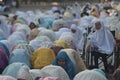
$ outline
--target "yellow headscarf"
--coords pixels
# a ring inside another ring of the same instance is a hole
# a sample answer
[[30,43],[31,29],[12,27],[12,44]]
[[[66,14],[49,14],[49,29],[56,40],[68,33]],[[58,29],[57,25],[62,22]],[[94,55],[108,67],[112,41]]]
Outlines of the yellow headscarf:
[[52,63],[55,58],[55,54],[52,49],[46,48],[41,48],[37,49],[34,53],[33,51],[31,58],[33,59],[31,59],[32,61],[32,67],[36,69],[40,69],[43,68],[43,67],[48,65]]
[[68,44],[63,40],[56,40],[54,43],[54,45],[59,46],[65,48],[63,49],[69,48]]

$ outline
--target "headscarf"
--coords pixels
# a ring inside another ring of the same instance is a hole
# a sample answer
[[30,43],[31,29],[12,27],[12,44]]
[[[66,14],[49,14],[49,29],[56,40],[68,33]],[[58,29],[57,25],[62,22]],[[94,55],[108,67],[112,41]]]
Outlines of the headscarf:
[[14,49],[9,58],[9,64],[15,63],[16,62],[20,62],[25,64],[29,66],[30,67],[31,67],[30,60],[30,56],[31,56],[28,52],[27,50],[23,49]]
[[0,47],[0,73],[2,73],[2,72],[6,67],[8,64],[8,57],[6,53],[4,48],[1,46]]
[[10,52],[11,47],[9,42],[7,41],[9,40],[1,40],[0,42],[2,42],[7,48],[10,54],[11,50]]
[[32,29],[28,38],[29,41],[32,40],[37,37],[40,31],[40,29],[39,31],[36,27],[35,29]]
[[[38,17],[35,19],[35,23],[39,26],[37,27],[42,27],[47,29],[51,28],[51,23],[53,22],[52,19],[51,19],[47,17],[43,17],[44,15],[44,13],[42,17],[41,13],[39,18],[39,15],[35,17]],[[49,22],[50,22],[50,23],[49,24]]]
[[10,34],[11,34],[16,31],[17,27],[19,27],[23,24],[17,23],[15,24],[14,25],[10,27]]
[[37,40],[42,41],[43,42],[47,42],[45,41],[50,42],[51,42],[50,38],[47,36],[38,36],[34,39]]
[[57,19],[59,20],[55,20],[53,23],[52,28],[53,31],[57,31],[61,28],[65,27],[65,23],[64,20],[60,19]]
[[59,66],[58,61],[60,59],[66,60],[65,61],[65,65],[63,67],[65,71],[66,71],[70,78],[70,80],[74,80],[73,79],[76,74],[76,70],[75,66],[68,56],[66,52],[62,51],[58,53],[55,60],[54,59],[53,65],[55,65]]
[[57,46],[63,47],[65,50],[65,48],[69,48],[68,44],[63,40],[56,40],[55,42],[54,40],[54,45]]
[[54,51],[54,52],[56,56],[58,52],[62,49],[64,48],[60,46],[55,46],[55,45],[50,48]]
[[69,28],[60,28],[59,30],[55,32],[56,36],[56,40],[59,39],[59,38],[62,34],[64,32],[71,32]]
[[47,36],[38,36],[34,39],[37,40],[38,40],[42,43],[38,44],[40,48],[41,47],[49,48],[53,46],[53,44],[49,37]]
[[13,77],[11,76],[6,76],[0,75],[0,80],[17,80]]
[[4,48],[5,52],[9,58],[10,53],[9,50],[6,45],[2,42],[0,42],[0,46],[2,46]]
[[32,48],[33,47],[28,44],[19,44],[15,46],[14,49],[22,49],[26,50],[29,54],[30,56],[34,51],[34,49]]
[[13,63],[7,66],[2,73],[2,75],[7,75],[11,76],[15,78],[17,78],[18,71],[24,66],[28,66],[26,64],[18,62],[14,63]]
[[56,77],[44,77],[42,78],[38,79],[40,80],[62,80],[60,78]]
[[17,75],[17,79],[22,79],[29,80],[33,80],[31,75],[29,71],[29,68],[25,66],[21,67],[23,68],[19,68],[21,69],[19,70]]
[[30,73],[32,76],[33,80],[37,79],[36,78],[49,76],[51,75],[39,69],[32,69],[31,68]]
[[96,30],[89,38],[90,38],[90,43],[91,41],[92,46],[97,46],[98,47],[98,51],[100,51],[102,53],[111,54],[113,51],[115,42],[113,36],[110,31],[106,28],[102,21],[101,22],[98,18],[98,20],[95,20],[94,24],[94,26],[96,22],[100,22],[101,26],[100,30]]
[[6,38],[6,34],[1,28],[0,30],[0,40],[5,40]]
[[36,50],[39,48],[40,48],[41,41],[37,40],[31,40],[29,43],[30,47],[31,45],[33,49]]
[[71,34],[71,32],[65,32],[60,36],[59,40],[63,40],[67,43],[69,47],[76,50],[76,45],[75,40]]
[[6,38],[5,36],[6,39],[9,35],[9,29],[5,20],[6,18],[4,16],[0,16],[0,29],[4,31],[5,33]]
[[86,70],[81,72],[80,72],[75,76],[73,80],[107,80],[107,78],[100,73],[96,71],[92,70]]
[[46,42],[41,42],[40,47],[43,48],[50,48],[54,45],[53,44],[52,42],[44,41]]
[[17,27],[16,30],[17,31],[21,32],[27,37],[30,33],[31,30],[30,29],[28,26],[29,25],[21,24],[21,26]]
[[73,63],[78,73],[79,72],[85,70],[86,68],[85,64],[82,59],[78,52],[77,52],[73,49],[63,49],[60,51],[65,51],[68,56]]
[[48,48],[40,48],[38,49],[34,52],[33,52],[31,57],[32,61],[32,67],[36,69],[40,69],[43,68],[43,67],[48,65],[52,63],[55,58],[55,54],[53,50]]
[[12,34],[11,36],[15,36],[14,35],[16,36],[18,36],[22,39],[20,40],[26,40],[26,36],[23,32],[17,31],[13,33]]
[[51,30],[44,29],[43,31],[42,29],[38,36],[46,36],[53,42],[55,39],[55,33]]
[[10,37],[9,35],[8,42],[10,43],[11,49],[11,51],[13,47],[18,44],[23,44],[27,43],[25,35],[21,32],[17,32],[13,33]]
[[46,66],[40,70],[42,71],[49,74],[51,77],[57,77],[61,79],[62,80],[70,80],[68,75],[64,69],[62,67],[53,65],[50,65]]
[[[72,34],[72,35],[75,40],[76,45],[78,50],[83,50],[84,41],[83,32],[79,29],[77,25],[73,24],[72,24],[70,28],[72,30],[75,30],[77,32],[73,33]],[[71,31],[71,32],[72,32],[73,31]]]

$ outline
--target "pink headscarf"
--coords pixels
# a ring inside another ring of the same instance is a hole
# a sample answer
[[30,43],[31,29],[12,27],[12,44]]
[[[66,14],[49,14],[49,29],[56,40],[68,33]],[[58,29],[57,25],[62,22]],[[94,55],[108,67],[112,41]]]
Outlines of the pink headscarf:
[[16,80],[16,79],[10,76],[4,76],[0,75],[0,80]]
[[43,78],[38,79],[40,80],[62,80],[60,78],[56,77],[45,77]]

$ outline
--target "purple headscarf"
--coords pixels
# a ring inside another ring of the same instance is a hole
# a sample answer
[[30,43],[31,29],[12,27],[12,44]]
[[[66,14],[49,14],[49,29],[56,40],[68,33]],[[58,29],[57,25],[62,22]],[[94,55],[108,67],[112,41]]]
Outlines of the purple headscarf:
[[0,73],[2,73],[2,72],[8,64],[8,57],[6,53],[5,54],[5,50],[1,45],[0,47]]

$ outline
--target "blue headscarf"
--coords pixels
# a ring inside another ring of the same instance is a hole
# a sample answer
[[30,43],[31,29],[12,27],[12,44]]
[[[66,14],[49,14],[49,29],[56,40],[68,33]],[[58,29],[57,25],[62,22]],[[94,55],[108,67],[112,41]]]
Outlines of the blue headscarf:
[[16,62],[20,62],[24,63],[30,67],[31,67],[30,60],[30,55],[27,50],[23,49],[15,49],[11,54],[9,60],[9,64]]
[[0,40],[5,40],[5,38],[1,36],[0,35]]
[[7,47],[4,43],[0,42],[0,46],[2,46],[5,50],[5,51],[9,58],[10,53]]
[[14,63],[13,63],[7,66],[2,73],[2,75],[7,75],[11,76],[15,78],[17,78],[18,72],[23,66],[25,66],[29,68],[26,64],[18,62]]
[[68,56],[66,52],[62,51],[58,53],[55,60],[54,59],[53,65],[58,65],[58,59],[61,59],[65,60],[65,64],[63,68],[64,68],[64,69],[67,73],[69,76],[71,80],[73,80],[74,76],[76,75],[76,71],[75,67],[73,63]]

